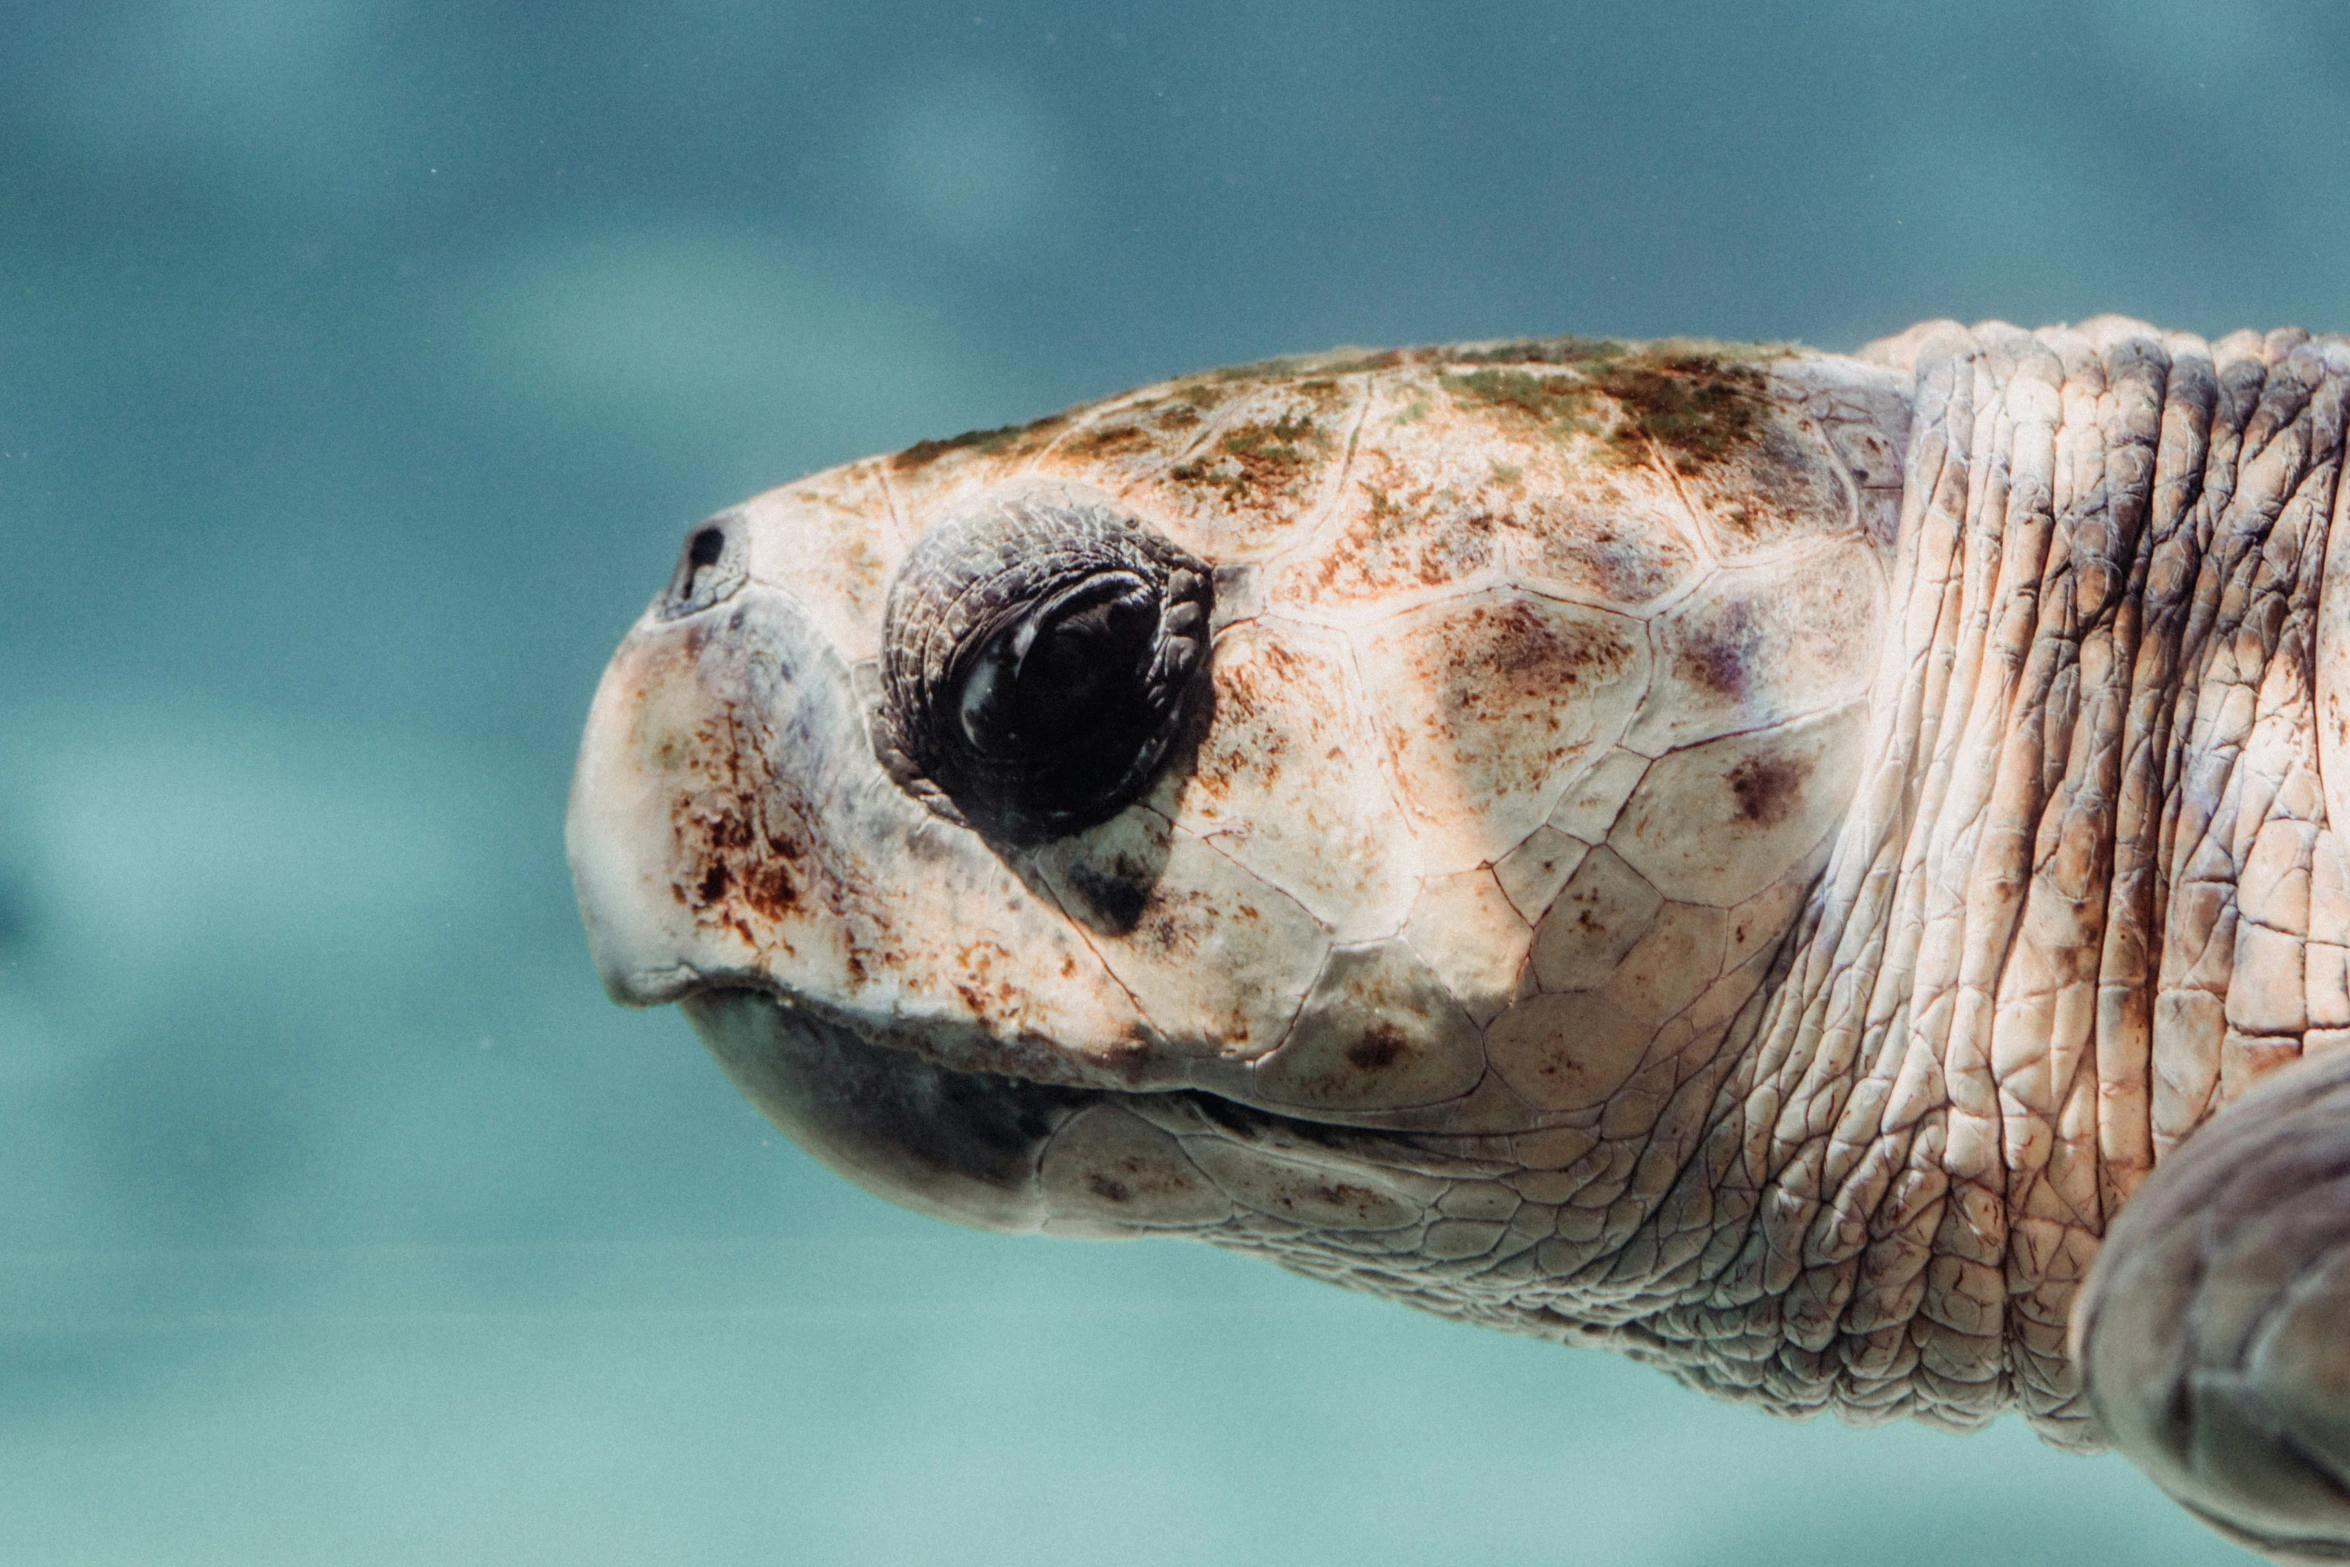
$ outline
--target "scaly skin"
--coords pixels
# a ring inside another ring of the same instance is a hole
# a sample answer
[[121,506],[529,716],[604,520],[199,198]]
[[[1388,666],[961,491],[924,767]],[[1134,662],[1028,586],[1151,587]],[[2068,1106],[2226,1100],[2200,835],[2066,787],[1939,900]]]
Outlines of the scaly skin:
[[1782,1300],[1771,1359],[1801,1376],[1824,1351],[1841,1399],[1967,1424],[2016,1403],[2054,1440],[2081,1441],[2082,1403],[2064,1341],[2070,1305],[2111,1216],[2164,1154],[2265,1070],[2344,1038],[2345,870],[2319,778],[2312,643],[2341,443],[2342,350],[2285,336],[2204,343],[2101,321],[2080,332],[1915,332],[1880,351],[1914,365],[1919,387],[1896,636],[1873,712],[1874,772],[1848,816],[1819,910],[1731,1115],[1742,1155],[1719,1182],[1753,1239],[1720,1285]]
[[[820,475],[712,521],[608,673],[583,749],[569,834],[593,946],[621,1000],[678,1000],[736,1081],[797,1139],[876,1191],[961,1222],[1082,1234],[1187,1233],[1448,1315],[1630,1353],[1711,1392],[1788,1411],[1969,1426],[2018,1408],[2055,1443],[2101,1441],[2069,1342],[2075,1302],[2117,1212],[2181,1143],[2263,1076],[2350,1041],[2350,868],[2329,823],[2324,761],[2350,731],[2350,651],[2320,616],[2337,489],[2350,345],[2291,332],[2203,341],[2105,317],[2073,330],[1925,325],[1852,358],[1702,345],[1510,345],[1289,362],[1149,389],[1019,431],[991,432]],[[1146,797],[1098,827],[1028,850],[934,819],[874,761],[864,726],[895,562],[928,526],[1016,494],[1022,505],[1120,507],[1216,568],[1212,702]],[[2336,1538],[2246,1513],[2151,1464],[2167,1485],[2260,1544]],[[2104,1349],[2163,1320],[2089,1345],[2101,1410],[2141,1408],[2130,1355]],[[2204,1256],[2173,1246],[2099,1298],[2135,1298]]]

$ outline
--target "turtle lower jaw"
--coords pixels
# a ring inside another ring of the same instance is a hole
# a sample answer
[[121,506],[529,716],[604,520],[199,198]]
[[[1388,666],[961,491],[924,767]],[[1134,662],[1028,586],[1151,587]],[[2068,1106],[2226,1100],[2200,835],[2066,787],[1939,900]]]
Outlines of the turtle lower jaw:
[[829,1168],[879,1197],[929,1216],[972,1227],[1011,1232],[1037,1231],[1048,1215],[1036,1176],[1044,1147],[1063,1122],[1103,1092],[944,1066],[913,1050],[880,1042],[816,1006],[760,988],[708,988],[682,997],[680,1008],[731,1081],[790,1139]]
[[[1131,1090],[1078,1085],[941,1065],[923,1041],[883,1036],[814,1002],[751,986],[709,986],[684,995],[679,1006],[730,1080],[771,1122],[820,1163],[884,1200],[947,1222],[987,1230],[1111,1238],[1212,1229],[1233,1207],[1218,1185],[1234,1177],[1291,1220],[1297,1193],[1337,1178],[1356,1202],[1375,1189],[1400,1221],[1416,1199],[1390,1186],[1391,1132],[1305,1118],[1195,1088]],[[1201,1141],[1224,1148],[1224,1177],[1195,1164]],[[1178,1129],[1194,1147],[1184,1153],[1166,1128]]]

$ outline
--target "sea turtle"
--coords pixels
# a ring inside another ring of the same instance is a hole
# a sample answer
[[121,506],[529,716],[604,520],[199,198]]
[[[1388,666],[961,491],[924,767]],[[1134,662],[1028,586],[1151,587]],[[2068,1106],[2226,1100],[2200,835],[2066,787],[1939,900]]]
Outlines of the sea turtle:
[[1188,1234],[1468,1321],[1629,1353],[1705,1391],[1786,1412],[1970,1427],[2014,1409],[2061,1447],[2118,1444],[2189,1508],[2274,1555],[2350,1556],[2350,854],[2328,824],[2350,809],[2350,547],[2336,523],[2350,341],[2290,331],[2206,340],[2104,317],[2068,329],[1928,323],[1847,357],[1784,346],[1543,339],[1287,359],[1173,381],[1019,427],[969,433],[808,477],[700,523],[596,695],[569,808],[568,845],[595,962],[624,1003],[678,1002],[737,1085],[817,1157],[896,1202],[966,1224],[1092,1236]]

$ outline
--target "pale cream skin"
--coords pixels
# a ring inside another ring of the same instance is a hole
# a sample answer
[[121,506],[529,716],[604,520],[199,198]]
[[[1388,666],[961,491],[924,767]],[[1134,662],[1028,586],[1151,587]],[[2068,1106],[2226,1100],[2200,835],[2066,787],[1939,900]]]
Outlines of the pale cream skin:
[[[2350,1140],[2330,1085],[2350,1073],[2350,874],[2333,832],[2348,594],[2324,593],[2350,348],[2289,333],[2213,344],[2110,319],[2033,334],[1931,323],[1852,358],[1710,345],[1520,345],[1322,357],[1154,386],[1050,421],[820,473],[712,520],[608,670],[584,740],[568,835],[592,949],[620,1000],[685,1005],[720,1061],[786,1131],[885,1196],[961,1222],[1079,1234],[1188,1233],[1454,1316],[1633,1353],[1711,1391],[1783,1410],[1971,1425],[2014,1407],[2066,1446],[2118,1439],[2191,1506],[2271,1548],[2350,1534],[2350,1271],[2350,1197],[2316,1208],[2335,1237],[2214,1282],[2210,1247],[2132,1252],[2089,1279],[2113,1216],[2175,1147],[2219,1148],[2290,1091],[2325,1136]],[[881,772],[865,729],[892,574],[924,530],[1009,495],[1113,505],[1216,568],[1211,707],[1141,800],[1085,832],[1014,851],[933,815]],[[2300,1293],[2210,1361],[2192,1289]],[[2179,1385],[2269,1444],[2170,1426]],[[2270,1097],[2197,1130],[2271,1072]]]

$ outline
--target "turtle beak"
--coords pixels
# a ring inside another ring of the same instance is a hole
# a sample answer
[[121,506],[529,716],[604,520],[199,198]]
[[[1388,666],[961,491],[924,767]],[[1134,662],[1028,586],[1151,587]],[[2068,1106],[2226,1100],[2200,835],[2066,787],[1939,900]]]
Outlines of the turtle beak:
[[590,948],[607,990],[625,1005],[661,1004],[713,985],[759,987],[853,1009],[860,997],[887,1005],[889,987],[864,971],[858,937],[887,912],[870,906],[876,859],[924,825],[924,812],[889,788],[870,755],[849,671],[785,593],[750,583],[713,606],[665,620],[657,608],[631,630],[605,671],[585,730],[569,804],[565,837]]
[[680,696],[691,689],[692,632],[647,619],[625,639],[602,676],[584,732],[568,802],[565,829],[566,848],[590,950],[607,992],[622,1005],[649,1006],[677,1000],[702,978],[690,933],[675,913],[666,852],[669,803],[659,756],[682,718]]

